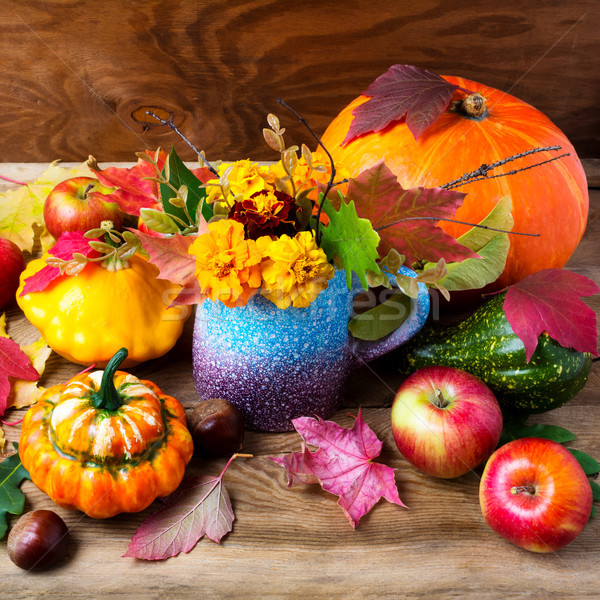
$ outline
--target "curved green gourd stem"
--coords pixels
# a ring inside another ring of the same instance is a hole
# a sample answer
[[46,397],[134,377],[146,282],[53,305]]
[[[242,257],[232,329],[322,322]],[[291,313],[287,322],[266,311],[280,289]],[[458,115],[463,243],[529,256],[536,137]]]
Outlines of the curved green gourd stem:
[[101,410],[116,411],[123,403],[119,394],[114,384],[114,376],[116,371],[121,364],[128,357],[128,352],[126,348],[121,348],[110,360],[105,369],[102,377],[100,389],[91,396],[91,401],[95,408]]

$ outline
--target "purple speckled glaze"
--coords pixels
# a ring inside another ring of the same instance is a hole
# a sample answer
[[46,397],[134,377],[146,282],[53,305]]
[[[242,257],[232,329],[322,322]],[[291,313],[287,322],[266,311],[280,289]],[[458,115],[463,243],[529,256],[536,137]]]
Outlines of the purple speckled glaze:
[[[193,343],[193,378],[200,398],[224,398],[235,404],[242,412],[247,428],[262,431],[287,431],[293,429],[291,420],[300,416],[319,416],[327,419],[338,407],[347,377],[353,369],[399,346],[418,332],[426,320],[429,310],[429,296],[425,286],[419,283],[419,297],[414,301],[411,313],[400,328],[385,338],[374,342],[365,342],[352,337],[347,327],[353,311],[353,297],[360,289],[348,290],[344,271],[339,271],[309,307],[281,309],[257,294],[243,307],[227,308],[221,302],[204,301],[196,310]],[[414,272],[404,268],[405,274],[414,276]]]

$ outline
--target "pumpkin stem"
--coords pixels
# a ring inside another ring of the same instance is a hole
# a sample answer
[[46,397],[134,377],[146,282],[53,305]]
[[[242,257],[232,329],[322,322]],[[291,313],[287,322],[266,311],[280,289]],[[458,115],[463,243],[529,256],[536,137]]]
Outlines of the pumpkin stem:
[[462,100],[458,106],[458,111],[468,117],[475,119],[483,119],[487,114],[487,108],[485,99],[480,93],[474,93],[469,95],[463,100]]
[[103,373],[100,389],[91,396],[91,401],[95,408],[111,411],[117,410],[123,403],[119,394],[114,384],[114,376],[116,371],[121,364],[128,356],[128,352],[126,348],[121,348],[109,361]]

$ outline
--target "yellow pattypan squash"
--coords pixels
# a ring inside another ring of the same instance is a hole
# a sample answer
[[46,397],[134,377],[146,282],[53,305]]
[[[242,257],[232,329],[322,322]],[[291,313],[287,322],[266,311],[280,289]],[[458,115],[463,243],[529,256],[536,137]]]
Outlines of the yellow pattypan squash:
[[169,305],[181,288],[164,279],[157,279],[159,269],[137,254],[125,261],[90,262],[76,275],[63,274],[50,282],[43,290],[21,295],[25,280],[47,266],[46,255],[31,261],[21,275],[20,286],[17,292],[17,301],[27,318],[39,331],[51,348],[69,361],[84,365],[106,366],[111,357],[123,346],[129,349],[129,357],[123,366],[131,366],[163,355],[173,347],[181,334],[187,317],[187,307]]

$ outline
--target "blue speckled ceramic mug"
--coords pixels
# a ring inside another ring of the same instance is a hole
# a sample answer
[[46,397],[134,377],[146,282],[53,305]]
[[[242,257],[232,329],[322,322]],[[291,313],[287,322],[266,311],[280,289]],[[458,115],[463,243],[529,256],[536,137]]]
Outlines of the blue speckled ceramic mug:
[[[411,312],[401,326],[389,336],[373,342],[357,340],[349,333],[348,323],[353,313],[353,298],[361,288],[348,289],[344,272],[339,270],[326,288],[309,307],[280,309],[270,301],[257,294],[243,307],[228,308],[221,303],[207,300],[197,307],[193,341],[193,374],[196,389],[201,399],[224,398],[236,405],[243,414],[247,428],[262,431],[286,431],[292,429],[291,420],[300,416],[319,416],[327,419],[338,407],[347,377],[353,369],[399,346],[418,332],[426,320],[429,310],[429,296],[425,286],[419,283],[419,297],[413,302]],[[415,276],[414,272],[403,267],[405,274]]]

